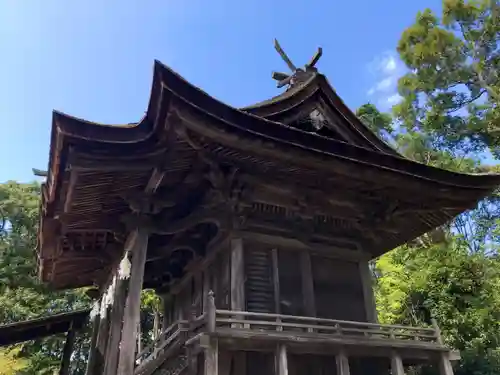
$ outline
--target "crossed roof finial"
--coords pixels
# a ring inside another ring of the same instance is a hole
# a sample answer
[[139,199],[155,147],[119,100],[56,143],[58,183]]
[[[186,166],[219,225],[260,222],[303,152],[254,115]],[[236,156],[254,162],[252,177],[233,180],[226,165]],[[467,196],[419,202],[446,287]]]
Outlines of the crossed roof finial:
[[273,72],[272,78],[278,81],[277,85],[279,89],[280,88],[286,85],[292,86],[296,83],[301,82],[308,79],[311,75],[311,73],[316,73],[317,71],[315,66],[318,61],[322,55],[322,49],[320,46],[317,51],[310,61],[310,62],[305,65],[304,69],[296,67],[281,47],[278,41],[275,38],[274,45],[276,50],[292,72],[293,73],[289,74],[278,72]]

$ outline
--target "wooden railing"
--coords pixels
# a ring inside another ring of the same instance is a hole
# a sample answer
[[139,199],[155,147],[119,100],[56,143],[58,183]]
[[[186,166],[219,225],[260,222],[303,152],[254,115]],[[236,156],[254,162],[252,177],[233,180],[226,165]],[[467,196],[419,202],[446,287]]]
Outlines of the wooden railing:
[[178,345],[188,331],[188,321],[184,320],[180,320],[175,322],[168,327],[149,345],[136,355],[136,362],[139,366],[147,360],[153,359],[157,356],[159,352],[164,350],[174,345]]
[[381,339],[421,341],[426,342],[439,343],[439,338],[435,328],[424,328],[395,325],[385,325],[372,323],[348,321],[276,314],[238,311],[220,310],[215,310],[215,322],[211,324],[207,322],[208,327],[215,326],[215,331],[221,328],[227,328],[266,332],[274,332],[292,334],[302,334],[340,337],[344,338],[349,337],[360,337]]
[[247,331],[269,334],[292,335],[304,335],[324,338],[380,340],[403,340],[409,342],[431,343],[441,347],[442,341],[439,328],[433,320],[433,328],[425,328],[397,325],[386,325],[373,323],[348,321],[311,317],[241,311],[223,310],[216,310],[213,294],[209,294],[207,303],[206,312],[199,316],[191,315],[188,320],[180,320],[174,323],[164,330],[154,342],[137,355],[136,360],[139,368],[143,367],[151,360],[156,358],[160,353],[173,352],[173,349],[178,348],[196,339],[200,334],[207,333]]

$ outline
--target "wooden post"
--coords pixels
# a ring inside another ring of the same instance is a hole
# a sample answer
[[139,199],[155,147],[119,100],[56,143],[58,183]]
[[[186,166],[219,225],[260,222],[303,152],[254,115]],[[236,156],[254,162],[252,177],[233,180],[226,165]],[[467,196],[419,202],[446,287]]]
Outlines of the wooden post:
[[[439,371],[441,375],[453,375],[453,370],[449,356],[449,352],[444,352],[440,354],[439,363]],[[441,333],[441,331],[437,322],[436,319],[432,318],[431,321],[435,332],[436,340],[438,344],[443,345],[443,341]]]
[[210,271],[209,267],[206,267],[203,271],[203,313],[207,312],[208,308],[208,297],[211,286],[210,285]]
[[432,324],[434,329],[434,333],[436,337],[436,341],[437,341],[439,345],[440,343],[442,346],[443,342],[441,334],[441,331],[436,320],[437,319],[432,318],[431,321]]
[[241,238],[231,239],[231,282],[230,280],[231,288],[231,309],[235,311],[245,311],[245,301],[244,278],[245,277],[244,270],[244,259],[243,242]]
[[301,273],[302,285],[302,292],[303,300],[305,311],[307,316],[316,317],[316,310],[314,290],[314,285],[312,273],[312,268],[310,255],[309,251],[305,250],[300,252]]
[[121,334],[125,304],[126,291],[128,283],[128,280],[123,280],[118,278],[116,281],[115,291],[113,299],[113,304],[111,310],[109,319],[110,321],[110,329],[107,347],[108,347],[104,368],[104,375],[115,375],[117,370],[119,352],[120,348]]
[[218,375],[218,343],[217,339],[210,338],[208,346],[205,350],[204,373],[204,375]]
[[66,339],[63,351],[60,370],[59,374],[62,375],[68,375],[71,361],[71,355],[72,355],[75,338],[75,330],[71,326],[69,330],[67,333]]
[[[92,371],[92,375],[99,375],[103,374],[105,362],[107,351],[107,345],[109,333],[110,324],[109,313],[108,309],[101,306],[101,314],[104,310],[104,315],[100,315],[99,329],[96,346],[96,356],[93,370]],[[101,304],[106,302],[101,298]]]
[[272,249],[272,270],[273,274],[272,275],[273,279],[274,305],[275,313],[280,315],[281,311],[280,300],[280,284],[279,280],[278,251],[277,249]]
[[276,375],[288,375],[288,365],[287,350],[285,345],[283,344],[278,344],[276,356],[277,371]]
[[99,331],[100,315],[99,316],[100,306],[100,301],[98,307],[98,309],[92,319],[92,332],[88,358],[86,368],[85,375],[94,375],[94,369],[96,361],[97,340]]
[[208,332],[212,333],[215,332],[216,328],[216,310],[215,299],[213,291],[209,291],[208,295],[207,304],[207,328]]
[[404,375],[404,369],[402,360],[400,354],[395,351],[393,351],[391,357],[391,371],[392,375]]
[[118,374],[123,375],[132,375],[134,371],[135,357],[135,347],[137,331],[137,325],[140,318],[140,299],[144,275],[144,271],[148,242],[148,232],[141,228],[135,230],[129,243],[131,248],[126,250],[130,252],[132,256],[131,265],[131,271],[127,293],[124,315],[124,320],[123,324],[118,365]]
[[454,374],[450,359],[449,358],[449,354],[448,352],[444,352],[440,354],[439,365],[439,371],[440,375],[452,375]]
[[342,350],[336,355],[337,375],[350,375],[350,370],[348,358],[343,350]]
[[362,286],[363,292],[365,312],[367,322],[374,323],[378,322],[376,306],[374,295],[372,275],[369,266],[369,260],[361,259],[358,264]]

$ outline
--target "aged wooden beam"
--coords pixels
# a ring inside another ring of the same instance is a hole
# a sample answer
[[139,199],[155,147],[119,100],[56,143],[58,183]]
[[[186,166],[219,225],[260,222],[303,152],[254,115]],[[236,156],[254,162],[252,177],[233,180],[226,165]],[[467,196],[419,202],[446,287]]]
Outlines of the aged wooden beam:
[[[454,194],[450,194],[451,188],[447,181],[442,181],[438,175],[433,179],[423,179],[418,175],[398,171],[403,168],[401,160],[382,154],[372,154],[375,158],[372,163],[359,163],[348,159],[355,152],[350,146],[336,143],[336,149],[331,151],[337,154],[333,157],[327,157],[324,153],[319,157],[309,150],[294,148],[294,160],[298,162],[301,167],[332,176],[332,180],[338,181],[339,175],[353,180],[353,168],[357,169],[356,180],[368,182],[375,181],[380,185],[384,186],[393,193],[408,195],[414,194],[423,198],[430,199],[441,198],[451,202],[470,199],[475,201],[478,196],[478,189],[472,189],[465,187],[461,189],[454,189]],[[175,101],[176,111],[188,130],[200,137],[207,137],[230,149],[236,149],[248,155],[255,155],[262,158],[280,160],[290,165],[290,146],[274,140],[255,137],[243,136],[237,132],[220,132],[220,127],[225,126],[217,119],[204,116],[198,112],[192,111],[190,104],[179,101]],[[325,140],[322,147],[331,147],[331,142]],[[405,181],[411,183],[405,183],[404,190],[400,188]],[[483,191],[487,193],[488,188]]]
[[67,187],[64,204],[63,212],[65,213],[70,212],[73,201],[74,190],[78,180],[78,171],[72,170],[70,170],[70,176],[69,181]]
[[439,369],[440,375],[453,375],[454,373],[453,368],[451,364],[451,362],[449,358],[449,353],[442,353],[440,354],[439,363]]
[[351,250],[337,246],[307,242],[298,239],[285,237],[284,235],[261,233],[254,230],[243,230],[237,232],[237,235],[248,241],[255,241],[280,248],[285,248],[298,251],[302,250],[306,250],[313,254],[321,254],[319,255],[335,258],[357,261],[361,259],[368,259],[372,256],[370,253],[363,251],[360,245],[357,250]]
[[373,277],[370,270],[369,265],[369,261],[366,259],[361,259],[358,263],[359,272],[361,280],[363,292],[364,304],[366,314],[366,318],[368,322],[374,323],[378,323],[376,305],[374,296],[373,283]]
[[99,328],[100,317],[99,313],[100,309],[100,300],[96,306],[97,311],[95,311],[91,321],[92,327],[92,331],[91,340],[89,348],[89,354],[86,367],[85,375],[94,375],[94,369],[96,361],[96,350]]
[[135,340],[137,332],[137,325],[140,318],[140,298],[142,287],[149,233],[142,228],[137,228],[132,234],[126,251],[130,253],[132,257],[131,264],[131,271],[126,300],[119,357],[118,364],[118,374],[123,375],[132,375],[134,371],[135,355]]
[[219,375],[218,366],[218,351],[219,353],[218,346],[218,340],[216,339],[210,338],[208,344],[205,348],[204,374],[205,375]]
[[287,349],[285,344],[278,344],[276,356],[277,356],[277,375],[288,375],[288,364]]
[[[103,373],[105,361],[107,350],[107,343],[108,339],[110,322],[108,317],[109,313],[108,309],[101,307],[101,311],[105,311],[104,315],[105,316],[101,315],[99,325],[99,331],[97,340],[96,351],[96,355],[95,366],[92,373],[99,375]],[[101,299],[101,304],[105,303]]]
[[350,370],[348,358],[344,350],[340,350],[336,355],[337,375],[350,375]]
[[117,278],[110,315],[110,331],[108,341],[108,349],[105,362],[104,375],[115,375],[117,370],[119,353],[120,349],[121,333],[124,315],[126,289],[128,285],[128,280],[124,280],[120,278]]
[[63,349],[63,353],[62,357],[60,370],[59,375],[69,375],[70,366],[71,362],[71,357],[73,350],[75,339],[75,329],[71,326],[67,333],[65,344]]
[[280,293],[279,267],[278,252],[276,248],[271,249],[272,261],[272,271],[273,285],[274,307],[274,312],[277,314],[281,314]]
[[404,369],[402,359],[398,352],[397,351],[393,351],[391,357],[391,371],[392,375],[404,375]]
[[230,284],[231,296],[230,294],[231,302],[231,309],[237,311],[241,311],[245,310],[245,293],[244,282],[245,278],[244,263],[244,255],[243,240],[240,238],[234,238],[230,240],[231,252],[231,271],[230,276],[231,280]]
[[302,292],[303,300],[305,311],[307,316],[316,317],[316,309],[314,289],[314,284],[312,272],[312,266],[311,262],[310,253],[306,250],[302,250],[300,253],[301,275],[302,287]]

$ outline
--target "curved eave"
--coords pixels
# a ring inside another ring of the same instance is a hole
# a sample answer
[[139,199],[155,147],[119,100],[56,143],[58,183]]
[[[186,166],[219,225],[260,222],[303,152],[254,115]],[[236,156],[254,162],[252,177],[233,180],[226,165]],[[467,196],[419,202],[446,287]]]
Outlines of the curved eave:
[[[236,148],[252,140],[260,143],[268,141],[271,152],[281,148],[289,155],[300,151],[308,154],[312,160],[316,157],[317,165],[322,164],[323,168],[330,168],[323,162],[329,158],[342,159],[349,162],[386,170],[456,187],[485,189],[496,188],[500,183],[500,174],[479,174],[475,175],[452,172],[425,165],[408,159],[367,149],[313,134],[233,108],[210,96],[186,81],[167,67],[157,63],[161,72],[162,83],[175,98],[169,100],[176,108],[177,113],[184,121],[186,126],[218,141],[230,140],[227,136],[235,135],[240,137],[240,142],[228,144]],[[298,155],[295,159],[297,163],[301,163],[301,159]]]
[[[500,184],[500,175],[470,175],[451,172],[424,165],[392,154],[373,151],[310,133],[233,108],[217,100],[186,81],[167,67],[156,60],[151,94],[147,111],[143,119],[136,124],[121,126],[101,125],[54,112],[48,176],[48,201],[54,201],[59,183],[59,170],[66,167],[68,149],[73,146],[87,150],[105,146],[109,148],[108,156],[121,155],[132,149],[146,150],[149,143],[161,138],[168,124],[167,117],[172,111],[183,120],[186,127],[207,137],[244,151],[250,141],[262,145],[260,152],[264,155],[281,155],[287,163],[292,158],[294,163],[303,164],[310,168],[317,168],[326,172],[334,167],[328,164],[328,160],[336,159],[370,168],[381,169],[458,188],[492,190]],[[315,79],[329,86],[324,77],[317,75]]]
[[372,132],[348,107],[339,96],[330,84],[324,75],[317,73],[312,76],[309,80],[286,91],[284,93],[273,98],[241,109],[244,111],[271,120],[285,123],[288,118],[293,118],[294,114],[301,112],[302,108],[310,109],[316,105],[318,100],[324,101],[331,111],[335,112],[348,124],[349,130],[362,139],[369,147],[382,152],[391,154],[395,156],[403,157],[398,152]]

